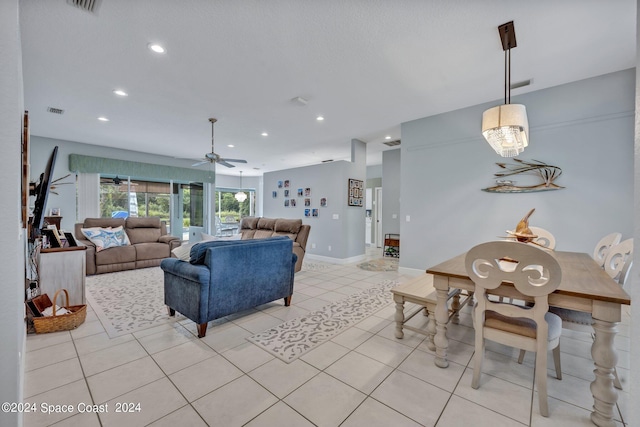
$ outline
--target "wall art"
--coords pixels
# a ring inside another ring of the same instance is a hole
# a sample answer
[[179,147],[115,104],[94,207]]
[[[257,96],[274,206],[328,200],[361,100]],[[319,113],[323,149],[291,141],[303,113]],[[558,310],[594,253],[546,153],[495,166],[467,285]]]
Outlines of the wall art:
[[348,206],[354,206],[363,207],[363,200],[364,188],[362,180],[352,179],[348,179]]
[[[482,191],[497,193],[519,193],[536,192],[556,190],[564,188],[552,182],[562,174],[561,168],[536,160],[527,161],[514,158],[515,164],[501,163],[496,163],[503,171],[495,173],[496,181],[496,185],[491,187],[483,188]],[[516,181],[503,178],[516,176],[517,175],[533,175],[539,178],[543,182],[533,185],[525,185],[527,186],[516,185]]]

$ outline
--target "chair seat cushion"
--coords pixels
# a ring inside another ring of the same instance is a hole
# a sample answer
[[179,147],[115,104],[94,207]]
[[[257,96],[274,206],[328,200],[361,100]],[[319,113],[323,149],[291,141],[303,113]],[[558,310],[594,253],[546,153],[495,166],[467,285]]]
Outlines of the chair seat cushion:
[[549,307],[549,311],[556,315],[560,317],[562,321],[591,326],[594,323],[592,315],[589,313],[568,309],[561,308],[557,307]]
[[[536,338],[536,324],[532,319],[522,318],[515,318],[504,316],[493,311],[487,311],[485,314],[485,326],[491,328],[534,338]],[[562,328],[562,321],[559,316],[552,313],[547,312],[544,317],[548,324],[548,342],[560,337]]]

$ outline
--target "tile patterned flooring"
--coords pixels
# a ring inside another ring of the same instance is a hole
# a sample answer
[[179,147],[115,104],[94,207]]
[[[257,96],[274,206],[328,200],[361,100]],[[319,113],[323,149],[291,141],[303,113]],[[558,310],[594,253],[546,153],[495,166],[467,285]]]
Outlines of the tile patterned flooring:
[[[436,367],[423,335],[407,331],[403,340],[394,338],[393,303],[378,312],[287,365],[244,339],[249,336],[387,279],[402,281],[409,279],[396,272],[366,272],[353,264],[297,273],[292,306],[287,308],[279,301],[210,323],[206,337],[198,340],[194,323],[188,320],[110,339],[90,307],[86,322],[74,331],[27,336],[24,402],[36,403],[38,412],[24,414],[24,427],[49,426],[252,426],[340,426],[344,427],[403,426],[588,426],[592,399],[588,386],[592,378],[591,335],[564,330],[561,338],[563,381],[556,380],[552,368],[548,374],[550,418],[539,416],[532,354],[528,354],[523,365],[516,364],[517,350],[488,343],[480,389],[470,388],[474,337],[469,309],[465,308],[459,325],[449,327],[451,365],[447,370]],[[618,372],[624,387],[629,383],[629,315],[627,310],[616,341],[619,357]],[[616,420],[621,427],[630,401],[627,391],[620,391]],[[61,411],[62,406],[45,415],[40,404],[73,406],[74,413]],[[118,413],[115,406],[130,403],[139,404],[140,411]],[[428,318],[418,315],[410,321],[421,328]],[[108,412],[96,414],[92,405],[108,406]],[[381,258],[381,250],[368,250],[367,257]]]

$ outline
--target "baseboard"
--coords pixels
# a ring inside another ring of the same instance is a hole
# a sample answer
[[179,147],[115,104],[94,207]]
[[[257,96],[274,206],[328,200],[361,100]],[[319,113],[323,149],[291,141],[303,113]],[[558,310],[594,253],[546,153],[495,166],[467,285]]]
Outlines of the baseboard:
[[366,259],[365,254],[359,255],[353,257],[347,258],[336,258],[323,256],[319,255],[309,254],[305,254],[305,258],[310,260],[321,261],[340,265],[354,263]]

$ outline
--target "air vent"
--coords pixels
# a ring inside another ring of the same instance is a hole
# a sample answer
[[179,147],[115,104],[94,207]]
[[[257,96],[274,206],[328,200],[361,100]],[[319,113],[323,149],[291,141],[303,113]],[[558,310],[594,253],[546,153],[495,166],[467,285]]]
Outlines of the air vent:
[[57,108],[52,107],[48,107],[47,110],[47,112],[55,114],[62,115],[64,112],[64,110]]
[[401,144],[401,140],[399,138],[398,140],[388,141],[382,143],[388,146],[397,146]]
[[97,13],[97,10],[101,1],[102,0],[67,0],[67,3],[78,8],[87,12],[93,13]]
[[330,159],[326,160],[322,160],[322,164],[323,163],[333,162],[333,159]]
[[511,84],[510,89],[515,89],[527,86],[532,84],[533,83],[533,79],[530,79],[526,80],[514,83]]

